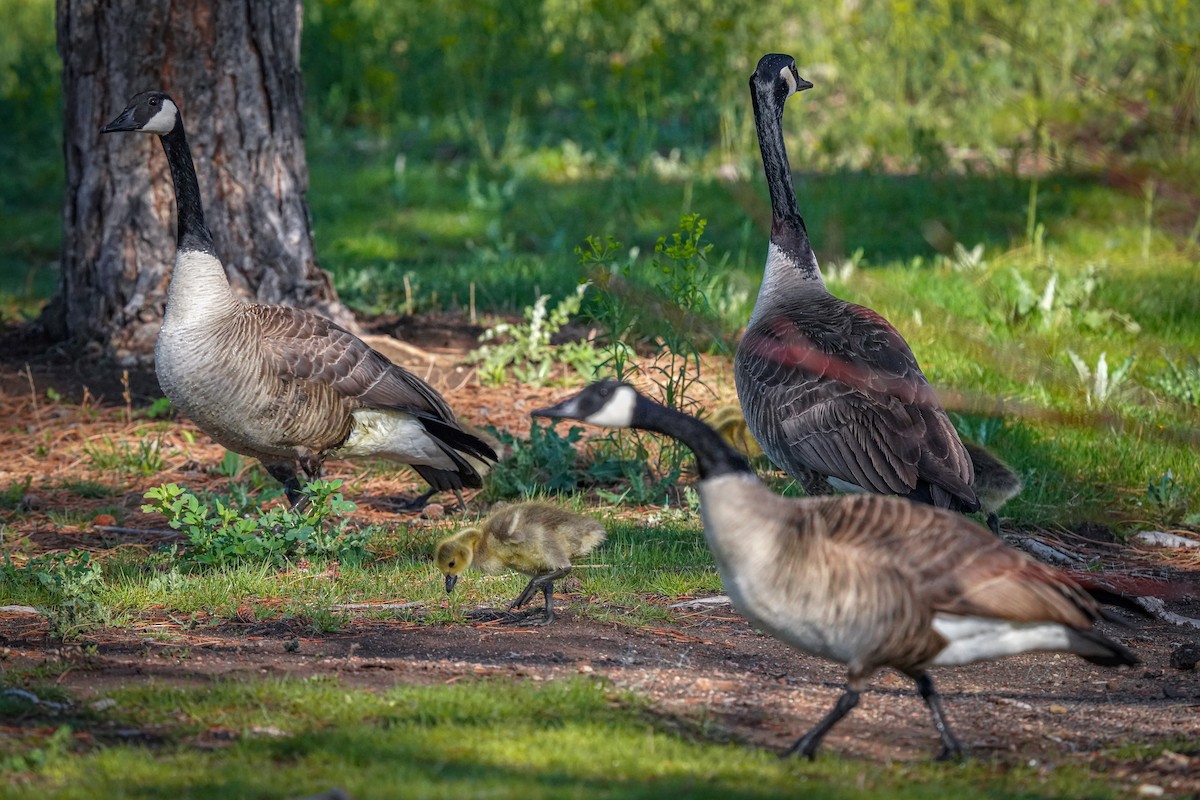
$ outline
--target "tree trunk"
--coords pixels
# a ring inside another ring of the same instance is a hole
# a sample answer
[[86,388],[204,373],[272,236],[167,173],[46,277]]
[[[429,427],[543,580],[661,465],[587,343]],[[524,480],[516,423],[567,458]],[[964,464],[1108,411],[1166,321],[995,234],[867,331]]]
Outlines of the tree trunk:
[[57,0],[57,37],[64,68],[66,191],[64,203],[60,293],[43,314],[42,323],[54,337],[78,343],[97,343],[121,364],[149,359],[161,321],[175,248],[174,196],[168,167],[157,136],[99,136],[98,129],[121,112],[130,97],[149,88],[169,91],[184,115],[205,209],[217,251],[236,290],[258,302],[303,306],[352,327],[352,316],[338,300],[328,276],[316,263],[305,196],[308,180],[303,144],[302,81],[299,65],[302,0],[158,0],[140,3]]

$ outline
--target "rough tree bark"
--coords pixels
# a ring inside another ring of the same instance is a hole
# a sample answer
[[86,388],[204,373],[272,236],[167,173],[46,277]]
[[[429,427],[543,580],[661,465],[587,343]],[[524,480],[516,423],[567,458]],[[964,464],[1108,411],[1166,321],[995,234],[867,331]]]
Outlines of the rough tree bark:
[[316,264],[305,195],[309,181],[303,148],[302,81],[299,65],[302,0],[157,0],[137,3],[57,0],[57,38],[64,67],[66,192],[64,203],[60,291],[43,315],[43,325],[54,337],[78,343],[97,343],[121,364],[149,360],[160,324],[175,247],[174,197],[168,168],[157,136],[99,136],[98,129],[118,114],[134,94],[155,87],[169,92],[182,110],[197,169],[205,211],[219,255],[234,286],[251,300],[306,307],[351,327],[354,320],[337,298],[327,274]]

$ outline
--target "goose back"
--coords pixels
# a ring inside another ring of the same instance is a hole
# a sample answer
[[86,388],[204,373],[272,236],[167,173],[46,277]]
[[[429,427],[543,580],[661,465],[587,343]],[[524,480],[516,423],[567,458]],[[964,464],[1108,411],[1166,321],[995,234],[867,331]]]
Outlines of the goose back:
[[821,292],[804,292],[776,302],[775,313],[748,327],[735,358],[735,382],[750,431],[773,463],[796,477],[810,469],[881,494],[918,495],[937,506],[970,509],[976,503],[971,486],[974,478],[971,460],[907,344],[893,326],[874,311]]

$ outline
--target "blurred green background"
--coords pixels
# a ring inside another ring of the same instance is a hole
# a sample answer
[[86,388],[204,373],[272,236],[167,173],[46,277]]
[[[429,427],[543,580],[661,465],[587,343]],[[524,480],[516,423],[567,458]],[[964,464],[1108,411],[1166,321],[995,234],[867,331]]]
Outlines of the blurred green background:
[[[1046,494],[1039,500],[1036,479],[1019,502],[1038,519],[1057,518],[1062,504],[1096,502],[1143,514],[1156,485],[1167,487],[1175,523],[1200,494],[1200,467],[1191,456],[1200,405],[1200,211],[1197,121],[1200,114],[1200,4],[1177,0],[1029,0],[1025,2],[840,2],[798,5],[705,0],[503,2],[443,0],[435,13],[414,2],[307,0],[303,43],[310,194],[318,256],[349,305],[366,314],[463,308],[472,284],[481,310],[514,313],[543,293],[564,298],[584,275],[573,250],[588,234],[614,235],[632,264],[645,264],[658,237],[674,230],[681,214],[694,211],[708,220],[709,265],[722,276],[714,306],[729,339],[745,324],[761,274],[770,217],[747,90],[748,75],[765,51],[791,52],[815,88],[789,102],[784,123],[801,206],[834,292],[878,309],[903,331],[932,381],[968,396],[960,424],[969,435],[1003,445],[1031,479],[1042,469]],[[54,290],[62,183],[59,70],[50,0],[4,0],[0,41],[0,312],[6,320],[30,317]],[[1025,422],[1001,424],[979,409],[994,400],[1020,410]]]

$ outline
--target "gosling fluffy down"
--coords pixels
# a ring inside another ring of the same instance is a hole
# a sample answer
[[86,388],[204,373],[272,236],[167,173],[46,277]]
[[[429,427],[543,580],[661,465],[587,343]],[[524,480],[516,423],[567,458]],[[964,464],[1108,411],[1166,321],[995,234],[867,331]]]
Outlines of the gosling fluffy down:
[[602,524],[590,517],[571,512],[549,503],[528,502],[503,506],[495,510],[477,526],[464,529],[439,543],[435,551],[435,562],[445,577],[446,592],[451,592],[462,572],[471,567],[485,573],[496,573],[508,569],[530,576],[530,582],[509,607],[513,610],[525,605],[539,589],[544,595],[544,617],[540,624],[550,623],[554,618],[552,605],[553,581],[564,577],[570,572],[573,561],[587,554],[605,539],[606,533]]

